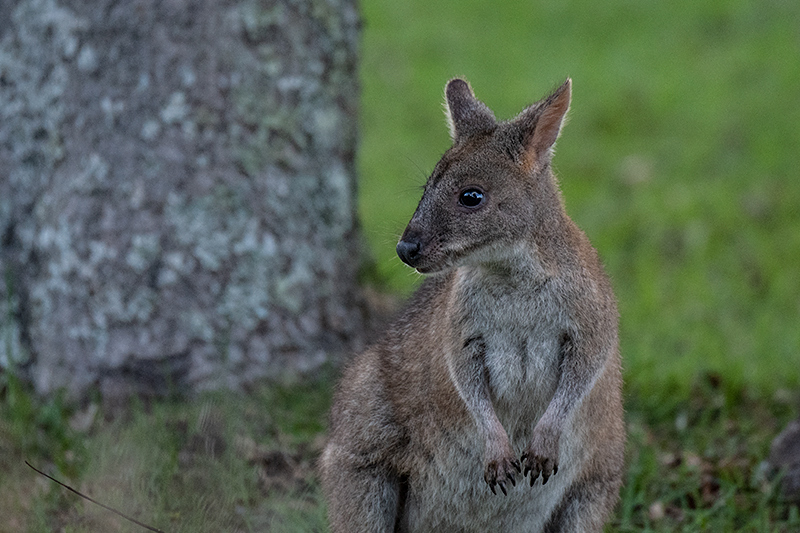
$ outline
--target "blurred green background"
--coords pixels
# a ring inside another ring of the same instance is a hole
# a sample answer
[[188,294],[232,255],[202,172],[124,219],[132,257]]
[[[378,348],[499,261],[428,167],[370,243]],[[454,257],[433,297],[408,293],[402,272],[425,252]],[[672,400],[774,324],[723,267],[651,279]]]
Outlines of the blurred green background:
[[401,2],[364,1],[362,142],[360,160],[360,210],[379,276],[393,291],[409,292],[419,279],[395,257],[394,244],[414,210],[426,177],[450,142],[442,111],[443,86],[450,77],[466,76],[476,93],[502,119],[510,118],[569,77],[573,78],[573,99],[569,120],[558,143],[554,164],[570,215],[589,236],[605,262],[620,302],[622,346],[629,395],[649,409],[672,411],[685,398],[691,385],[708,374],[721,379],[726,395],[737,396],[746,387],[761,396],[800,386],[800,178],[800,1],[692,1],[534,2],[518,0],[495,3],[477,0],[430,2],[421,0]]

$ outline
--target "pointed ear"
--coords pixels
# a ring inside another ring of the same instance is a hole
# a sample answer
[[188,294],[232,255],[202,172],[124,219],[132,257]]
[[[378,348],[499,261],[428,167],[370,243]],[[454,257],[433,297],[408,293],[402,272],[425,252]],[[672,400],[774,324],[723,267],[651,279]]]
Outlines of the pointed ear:
[[496,121],[493,113],[486,105],[477,99],[468,83],[462,79],[451,79],[445,87],[445,96],[446,112],[452,140],[455,144],[460,140],[479,133],[488,132],[496,126]]
[[547,163],[552,156],[552,148],[559,135],[571,101],[571,79],[568,78],[564,83],[545,99],[523,111],[513,122],[519,128],[523,140],[522,155],[522,165],[528,170]]

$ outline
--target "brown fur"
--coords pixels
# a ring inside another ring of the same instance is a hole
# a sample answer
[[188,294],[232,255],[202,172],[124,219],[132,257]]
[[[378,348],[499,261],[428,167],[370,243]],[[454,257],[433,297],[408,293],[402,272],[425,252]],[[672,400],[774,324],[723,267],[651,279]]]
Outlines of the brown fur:
[[600,531],[616,502],[622,478],[625,431],[623,422],[616,302],[595,250],[567,215],[550,164],[553,147],[570,103],[571,81],[509,122],[499,122],[462,79],[447,83],[446,98],[453,145],[434,169],[419,205],[397,248],[402,259],[420,272],[431,274],[381,340],[356,357],[343,376],[332,408],[329,440],[319,463],[332,531]]

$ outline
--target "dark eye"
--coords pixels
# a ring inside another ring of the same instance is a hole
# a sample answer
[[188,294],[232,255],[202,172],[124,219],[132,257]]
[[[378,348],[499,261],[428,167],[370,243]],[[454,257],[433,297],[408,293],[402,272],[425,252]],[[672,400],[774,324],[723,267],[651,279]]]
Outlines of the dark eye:
[[477,208],[482,204],[485,198],[485,193],[479,189],[475,188],[468,188],[460,193],[458,201],[460,205],[469,208]]

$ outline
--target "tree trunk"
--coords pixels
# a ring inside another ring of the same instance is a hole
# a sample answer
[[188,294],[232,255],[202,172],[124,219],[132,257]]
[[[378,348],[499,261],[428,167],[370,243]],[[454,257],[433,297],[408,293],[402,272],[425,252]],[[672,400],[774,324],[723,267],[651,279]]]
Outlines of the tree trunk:
[[26,374],[43,395],[63,388],[77,398],[96,385],[108,396],[238,386],[263,377],[280,378],[319,367],[329,354],[359,341],[363,319],[357,280],[361,257],[355,198],[358,15],[355,0],[4,0],[0,6],[0,273],[0,364]]

